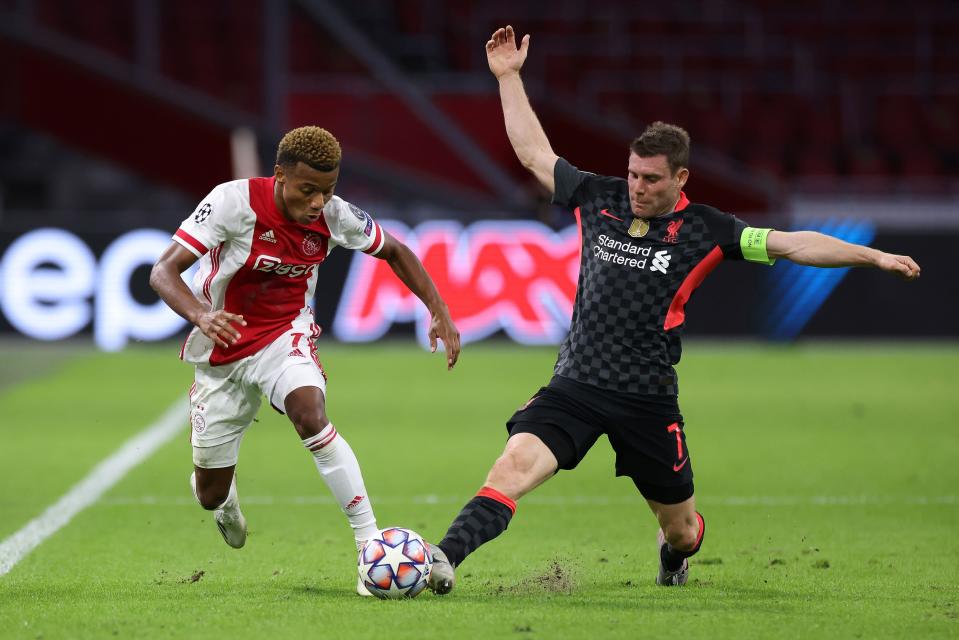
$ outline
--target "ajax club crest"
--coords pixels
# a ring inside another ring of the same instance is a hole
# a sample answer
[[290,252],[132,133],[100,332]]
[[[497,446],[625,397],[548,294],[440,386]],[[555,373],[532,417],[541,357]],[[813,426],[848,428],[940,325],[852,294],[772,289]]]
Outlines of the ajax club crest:
[[311,256],[315,255],[321,251],[323,246],[321,234],[307,233],[304,238],[302,245],[303,251],[306,255]]

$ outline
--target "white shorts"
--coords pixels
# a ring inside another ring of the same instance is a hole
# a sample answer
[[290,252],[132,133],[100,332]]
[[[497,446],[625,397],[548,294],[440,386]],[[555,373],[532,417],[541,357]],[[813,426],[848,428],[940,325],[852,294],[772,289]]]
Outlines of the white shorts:
[[197,365],[194,385],[190,393],[191,410],[190,415],[194,465],[203,468],[219,468],[236,465],[241,440],[245,431],[252,423],[260,408],[262,396],[266,396],[274,408],[285,414],[285,398],[295,389],[306,386],[318,387],[326,395],[326,378],[315,352],[314,337],[310,331],[295,326],[257,353],[232,363],[217,366]]

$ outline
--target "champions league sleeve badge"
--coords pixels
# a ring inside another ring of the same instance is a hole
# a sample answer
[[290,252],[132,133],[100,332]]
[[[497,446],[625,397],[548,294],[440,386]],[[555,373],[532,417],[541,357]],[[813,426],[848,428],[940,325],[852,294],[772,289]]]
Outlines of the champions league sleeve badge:
[[193,217],[196,224],[201,224],[206,221],[212,212],[212,203],[205,203],[197,209]]
[[357,219],[361,221],[365,221],[369,217],[367,213],[358,207],[351,203],[348,203],[349,208],[352,213]]

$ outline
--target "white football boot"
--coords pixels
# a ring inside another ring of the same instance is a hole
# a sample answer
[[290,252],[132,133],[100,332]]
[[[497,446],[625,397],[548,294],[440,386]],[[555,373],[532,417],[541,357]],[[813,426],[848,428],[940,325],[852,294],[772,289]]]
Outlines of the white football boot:
[[656,584],[662,586],[681,586],[686,584],[688,579],[688,560],[684,559],[681,567],[675,571],[669,571],[662,562],[662,549],[666,542],[662,529],[659,529],[657,537],[657,556],[659,559],[659,571],[656,580]]
[[357,582],[356,591],[357,595],[364,597],[373,597],[373,595],[365,586],[361,578],[357,577]]
[[446,555],[438,545],[427,544],[431,554],[432,568],[428,582],[428,586],[436,595],[443,595],[448,593],[453,589],[455,582],[454,568],[449,561]]
[[[364,597],[373,597],[373,595],[366,587],[363,582],[362,578],[358,576],[357,579],[356,591],[357,595]],[[356,548],[357,546],[357,554],[361,553],[367,541],[361,542],[357,541]]]
[[242,548],[245,544],[247,536],[247,523],[238,506],[232,509],[222,507],[214,511],[214,520],[226,543],[230,546],[237,549]]

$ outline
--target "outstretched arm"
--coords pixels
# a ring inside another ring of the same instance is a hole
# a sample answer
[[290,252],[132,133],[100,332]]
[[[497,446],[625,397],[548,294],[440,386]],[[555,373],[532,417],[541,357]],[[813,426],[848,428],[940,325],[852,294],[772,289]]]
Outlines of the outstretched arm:
[[432,280],[415,254],[405,245],[387,233],[384,245],[375,257],[385,260],[396,275],[427,307],[431,314],[431,326],[429,334],[431,351],[436,352],[438,338],[443,341],[447,356],[448,369],[452,369],[457,361],[460,349],[460,335],[451,318],[446,304],[442,299]]
[[522,163],[551,194],[555,192],[554,169],[558,156],[554,153],[543,129],[530,104],[519,74],[527,55],[530,36],[525,34],[518,50],[512,25],[494,31],[486,46],[489,68],[498,81],[507,134],[517,156]]
[[886,253],[869,247],[849,243],[827,235],[811,231],[801,231],[793,232],[771,231],[766,241],[766,248],[770,258],[782,257],[798,264],[822,267],[841,267],[864,266],[875,267],[912,281],[920,276],[920,267],[911,257]]

